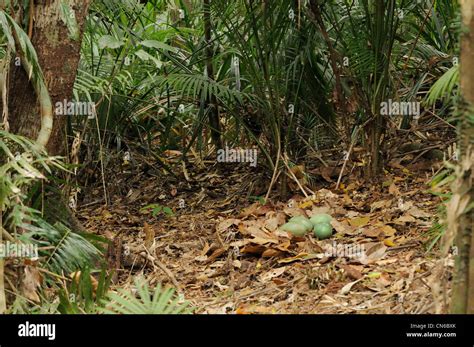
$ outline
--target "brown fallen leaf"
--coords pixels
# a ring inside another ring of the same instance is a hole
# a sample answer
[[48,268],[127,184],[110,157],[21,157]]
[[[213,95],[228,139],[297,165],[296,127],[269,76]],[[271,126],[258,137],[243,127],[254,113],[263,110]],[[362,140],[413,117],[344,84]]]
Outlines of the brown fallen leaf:
[[145,234],[145,247],[150,250],[153,245],[155,237],[155,230],[146,222],[144,222],[144,225],[143,230]]
[[231,247],[239,247],[239,248],[246,245],[250,243],[251,242],[247,239],[243,240],[238,240],[233,242],[228,245]]
[[[68,276],[76,283],[74,284],[78,285],[82,275],[82,273],[81,271],[77,271],[72,273]],[[96,278],[91,275],[90,274],[90,279],[93,291],[94,295],[95,294],[98,288],[98,282]]]
[[375,202],[370,205],[371,209],[371,213],[372,212],[379,209],[384,209],[389,208],[392,204],[392,202],[388,200],[381,200]]
[[270,248],[268,248],[263,252],[261,256],[265,258],[278,257],[284,254],[282,251]]
[[24,269],[24,276],[22,280],[22,292],[25,297],[30,300],[37,303],[41,301],[39,296],[37,292],[38,288],[40,288],[42,283],[42,277],[37,267],[27,265]]
[[284,242],[276,246],[274,246],[274,248],[283,252],[288,252],[288,249],[291,245],[291,241],[288,241]]
[[368,217],[357,217],[350,220],[349,221],[350,225],[357,228],[362,227],[368,224],[370,220],[370,218]]
[[170,194],[173,198],[174,197],[176,196],[178,192],[177,188],[173,186],[170,192]]
[[259,202],[255,202],[255,203],[246,208],[243,209],[240,214],[239,217],[244,218],[256,213],[257,209],[258,210],[261,205]]
[[272,231],[272,232],[278,229],[279,226],[283,225],[286,221],[285,215],[282,213],[278,213],[265,220],[264,227],[270,231]]
[[230,219],[226,219],[222,221],[219,222],[216,227],[217,232],[220,233],[227,231],[231,226],[236,225],[240,225],[238,224],[242,221],[239,219],[232,218]]
[[344,271],[347,275],[348,277],[354,280],[358,280],[362,278],[363,276],[363,274],[354,266],[344,264],[340,266]]
[[282,286],[287,284],[289,282],[286,280],[278,278],[274,278],[273,280],[272,278],[272,282],[278,286]]
[[332,177],[336,178],[336,172],[335,168],[329,167],[322,167],[320,171],[321,176],[329,183],[333,183]]
[[304,164],[302,165],[297,165],[293,166],[290,170],[295,176],[296,178],[301,179],[305,177],[305,166]]
[[348,206],[352,205],[353,203],[353,201],[348,194],[344,194],[343,196],[344,204]]
[[355,258],[357,260],[362,264],[366,265],[374,263],[379,260],[385,257],[387,249],[387,247],[382,243],[378,243],[374,245],[373,245],[369,248],[366,249],[364,253]]
[[279,243],[278,242],[278,240],[271,238],[256,236],[250,239],[251,244],[252,243],[260,245],[275,244]]
[[390,276],[388,273],[384,272],[384,274],[383,272],[379,278],[378,278],[376,282],[379,287],[386,287],[390,285],[392,281],[391,280]]
[[268,205],[260,205],[256,210],[254,214],[257,216],[262,216],[268,214],[268,213],[273,211],[275,209],[272,206]]
[[182,156],[182,152],[178,150],[166,150],[162,152],[163,156],[170,157],[175,157]]
[[321,259],[325,256],[322,254],[315,254],[301,253],[296,256],[278,260],[278,263],[283,264],[290,263],[298,261],[304,261],[314,259]]
[[347,284],[340,290],[340,294],[343,295],[345,295],[349,293],[355,284],[359,283],[363,278],[363,277],[359,279],[358,279],[355,281],[351,282]]
[[309,214],[309,217],[311,217],[318,214],[331,214],[331,210],[329,207],[325,206],[321,207],[322,206],[314,206]]
[[395,184],[396,183],[392,182],[389,187],[389,194],[391,194],[395,196],[400,196],[401,193],[400,192],[398,188]]
[[404,212],[408,211],[413,208],[413,202],[411,201],[407,201],[409,202],[404,201],[400,198],[398,201],[398,209]]
[[404,225],[407,223],[412,223],[416,222],[416,219],[408,213],[394,220],[393,223],[400,225]]
[[[273,234],[269,232],[262,230],[260,226],[258,225],[257,221],[247,221],[239,224],[239,231],[245,236],[251,236],[251,242],[255,243],[262,244],[272,243],[277,244],[279,243],[278,238]],[[263,224],[263,221],[260,223]]]
[[260,245],[249,244],[245,246],[239,251],[243,254],[248,254],[261,255],[267,248],[267,247]]
[[[287,216],[292,217],[298,216],[302,216],[306,217],[306,211],[298,207],[293,207],[286,206],[283,211]],[[296,202],[295,205],[296,206]]]
[[287,269],[287,267],[286,266],[278,268],[274,269],[273,269],[259,276],[259,280],[262,282],[266,282],[282,275]]
[[354,228],[350,226],[344,221],[341,222],[336,220],[337,219],[332,219],[331,222],[331,224],[335,231],[344,235],[353,235],[355,232]]
[[204,246],[200,254],[202,256],[203,256],[207,255],[211,248],[211,247],[207,241],[206,241]]
[[218,248],[220,249],[216,249],[207,259],[204,263],[204,264],[208,264],[213,262],[219,257],[224,254],[227,250],[223,248]]
[[418,207],[415,206],[411,208],[408,211],[408,213],[413,217],[423,219],[431,218],[432,216],[432,215],[418,208]]
[[362,231],[362,235],[366,236],[366,237],[379,239],[384,237],[385,235],[384,231],[382,229],[378,228],[375,228],[371,229],[365,229]]
[[261,221],[260,220],[260,224],[258,221],[247,221],[249,222],[244,222],[240,224],[239,225],[239,231],[242,235],[247,236],[252,236],[258,238],[264,239],[268,239],[267,243],[268,242],[274,243],[278,243],[278,238],[272,233],[262,230],[261,226],[265,222]]
[[389,237],[393,237],[396,233],[398,231],[394,228],[388,225],[384,225],[380,227],[383,231],[385,236]]

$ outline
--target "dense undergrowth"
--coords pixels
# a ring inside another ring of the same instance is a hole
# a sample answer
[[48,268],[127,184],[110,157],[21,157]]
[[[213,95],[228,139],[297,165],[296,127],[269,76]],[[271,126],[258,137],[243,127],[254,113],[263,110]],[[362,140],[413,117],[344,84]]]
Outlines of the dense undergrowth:
[[[75,102],[92,102],[96,109],[93,117],[75,114],[68,118],[68,141],[72,148],[67,158],[50,157],[31,141],[4,131],[0,132],[0,215],[4,240],[37,245],[39,256],[24,268],[31,283],[18,292],[20,279],[14,272],[5,272],[8,312],[115,313],[173,313],[192,312],[173,292],[157,286],[154,292],[143,282],[135,283],[140,300],[124,291],[109,294],[110,274],[94,270],[107,266],[101,260],[107,246],[105,240],[71,230],[66,223],[46,221],[42,204],[44,186],[60,177],[69,179],[60,181],[61,188],[77,191],[91,182],[101,182],[105,193],[112,183],[104,176],[118,161],[129,165],[136,155],[148,156],[158,163],[163,175],[176,171],[181,165],[164,160],[169,151],[176,151],[185,163],[189,152],[203,160],[215,160],[217,150],[224,148],[259,148],[259,165],[266,167],[267,193],[256,198],[264,202],[271,196],[285,200],[287,182],[301,164],[307,164],[324,149],[335,149],[341,162],[350,159],[352,147],[363,148],[365,155],[362,164],[368,179],[382,171],[387,144],[403,130],[415,129],[417,124],[428,125],[442,118],[446,124],[457,125],[452,115],[458,92],[459,8],[455,1],[416,1],[390,0],[383,2],[361,1],[266,1],[258,4],[252,1],[213,1],[206,9],[200,1],[163,0],[137,1],[98,0],[92,4],[83,39],[79,72],[74,88]],[[0,55],[5,62],[14,49],[13,32],[21,37],[33,78],[41,82],[41,71],[26,32],[27,17],[15,27],[2,11]],[[380,104],[386,100],[421,103],[421,114],[385,118],[379,113]],[[431,251],[445,229],[441,221],[434,226],[432,242],[427,246]],[[451,181],[449,173],[444,172],[432,181],[439,187]],[[450,193],[439,188],[436,192],[445,201]],[[72,193],[69,203],[73,209],[77,204],[78,197]],[[6,260],[5,269],[18,266]],[[67,25],[74,31],[74,21]],[[204,20],[206,12],[212,21]],[[310,181],[312,174],[304,172]]]

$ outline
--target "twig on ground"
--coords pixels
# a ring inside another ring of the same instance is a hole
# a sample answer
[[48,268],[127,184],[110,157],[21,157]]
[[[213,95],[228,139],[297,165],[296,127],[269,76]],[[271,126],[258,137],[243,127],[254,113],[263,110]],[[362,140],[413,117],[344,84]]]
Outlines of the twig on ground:
[[290,168],[288,162],[288,158],[286,152],[283,157],[283,162],[286,167],[287,168],[289,173],[292,178],[297,184],[300,189],[307,199],[309,197],[308,195],[299,181],[295,175]]
[[180,286],[179,282],[178,282],[173,274],[165,265],[150,254],[147,252],[141,252],[140,255],[143,258],[151,262],[163,271],[168,277],[171,281],[175,287],[178,293],[182,293]]

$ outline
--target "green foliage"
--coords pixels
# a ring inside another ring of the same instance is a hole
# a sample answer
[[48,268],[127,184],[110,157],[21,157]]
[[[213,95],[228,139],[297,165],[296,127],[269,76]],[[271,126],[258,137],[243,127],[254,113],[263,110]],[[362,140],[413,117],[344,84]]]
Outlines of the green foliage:
[[75,17],[75,13],[71,8],[67,2],[63,1],[61,3],[61,17],[62,21],[66,24],[67,27],[69,32],[69,36],[74,40],[79,40],[80,36],[78,25]]
[[[204,8],[201,1],[139,0],[98,0],[92,2],[82,45],[79,73],[74,88],[74,96],[77,101],[86,100],[96,104],[97,119],[76,116],[68,118],[70,130],[79,132],[87,145],[86,164],[101,163],[105,169],[107,151],[136,145],[152,151],[157,159],[160,151],[180,148],[184,155],[194,145],[203,156],[209,153],[209,116],[213,108],[207,100],[216,99],[222,127],[222,140],[227,146],[257,144],[271,169],[286,170],[280,159],[283,154],[296,164],[307,157],[307,152],[319,150],[357,134],[360,125],[378,116],[377,130],[385,127],[379,113],[380,102],[391,98],[407,101],[424,99],[426,107],[441,107],[440,115],[451,106],[458,90],[459,68],[453,61],[459,54],[458,35],[460,31],[458,1],[359,0],[355,1],[315,1],[322,18],[317,18],[309,6],[314,2],[278,0],[259,2],[247,0],[212,0],[209,10]],[[28,204],[32,185],[44,184],[55,169],[65,169],[59,158],[52,158],[28,140],[0,131],[0,205],[3,227],[21,241],[39,245],[45,268],[55,273],[82,271],[84,276],[61,294],[59,310],[64,313],[97,312],[99,306],[107,306],[108,313],[159,313],[184,310],[173,297],[173,292],[158,286],[152,294],[146,283],[136,282],[138,297],[124,291],[105,297],[108,285],[104,277],[102,291],[94,294],[88,268],[94,267],[100,259],[100,251],[92,236],[77,234],[61,223],[47,223],[43,215]],[[45,85],[35,51],[24,29],[28,21],[27,1],[23,1],[23,23],[18,23],[4,11],[0,11],[0,57],[13,53],[19,54],[35,86]],[[71,37],[78,39],[77,23],[69,6],[63,0],[60,15]],[[153,216],[173,216],[172,208],[152,203],[140,210]],[[431,249],[442,235],[444,210],[440,210],[440,219],[433,227]],[[210,45],[205,39],[203,17],[205,11],[210,11],[212,37]],[[441,187],[453,180],[448,170],[433,178],[433,185]],[[20,313],[25,302],[17,297],[15,310]],[[350,109],[336,104],[337,100],[346,100]],[[449,192],[436,192],[443,199],[449,198]],[[215,70],[213,80],[208,75],[209,65]],[[340,76],[343,91],[335,87]],[[263,197],[250,197],[264,205]],[[76,301],[70,301],[70,293],[75,295]],[[212,59],[207,61],[210,47]]]
[[[24,60],[28,65],[31,70],[27,72],[34,82],[44,84],[44,80],[39,63],[35,48],[33,46],[27,34],[13,18],[4,11],[0,11],[0,18],[1,42],[6,44],[11,51],[22,55]],[[16,46],[15,41],[16,43],[15,36],[18,40],[19,47]],[[18,47],[21,52],[16,52]]]
[[[138,137],[148,145],[159,137],[161,150],[171,148],[179,141],[188,141],[187,150],[196,140],[198,146],[204,145],[202,135],[207,126],[206,119],[209,109],[203,106],[211,96],[217,99],[221,113],[222,123],[226,124],[224,138],[231,143],[242,139],[242,130],[258,143],[267,160],[272,163],[269,153],[274,150],[264,145],[248,124],[248,106],[256,117],[250,121],[259,125],[268,141],[295,149],[298,143],[307,146],[311,143],[300,140],[308,137],[306,128],[315,128],[318,124],[331,125],[333,111],[324,97],[314,99],[313,94],[328,95],[330,89],[321,51],[314,48],[321,47],[317,31],[307,16],[301,16],[301,27],[286,15],[293,5],[281,0],[270,3],[269,8],[253,7],[245,1],[232,2],[212,1],[211,10],[214,53],[212,64],[216,72],[214,81],[207,77],[203,54],[207,47],[203,39],[202,15],[204,10],[200,3],[193,3],[191,9],[181,4],[176,6],[163,1],[149,2],[145,5],[130,1],[119,5],[103,0],[95,3],[86,30],[80,71],[75,88],[76,99],[86,98],[97,103],[98,116],[97,125],[102,143],[122,143],[127,136]],[[172,128],[181,128],[181,139],[177,140]],[[177,10],[183,10],[185,19],[176,18]],[[78,124],[72,124],[74,128],[88,120],[77,119]],[[236,58],[240,59],[238,69],[233,65]],[[290,103],[296,111],[288,113]],[[100,140],[91,138],[93,144]],[[332,128],[332,134],[338,133]]]
[[25,191],[36,181],[46,179],[41,170],[51,174],[53,168],[62,169],[62,165],[58,157],[48,157],[44,150],[37,147],[35,143],[26,138],[19,136],[0,130],[0,209],[5,210],[17,205],[18,201],[22,201],[26,196]]
[[90,242],[93,240],[88,240],[89,235],[80,235],[73,232],[61,223],[57,223],[53,226],[46,222],[30,209],[28,214],[23,215],[21,226],[25,229],[26,233],[20,236],[20,240],[37,245],[49,251],[39,253],[46,258],[44,265],[55,273],[71,273],[88,266],[93,266],[97,264],[101,258],[101,252]]
[[433,177],[430,183],[431,188],[430,193],[439,197],[441,201],[438,207],[438,211],[436,219],[434,221],[432,226],[428,232],[429,240],[427,246],[427,252],[431,251],[437,244],[445,233],[447,228],[446,215],[446,204],[450,201],[452,194],[449,188],[449,184],[455,180],[455,177],[451,168],[446,164],[446,168]]
[[128,291],[122,288],[118,290],[118,293],[109,293],[107,301],[103,304],[106,306],[98,311],[110,314],[188,314],[193,313],[193,309],[187,301],[181,300],[174,295],[175,291],[171,288],[162,288],[160,283],[152,293],[146,282],[142,279],[135,279],[136,296],[132,291]]
[[453,93],[459,84],[459,65],[454,65],[443,74],[431,87],[427,95],[426,102],[430,105],[434,105],[437,100],[441,99],[445,99],[449,101],[450,98],[452,98]]
[[35,304],[28,300],[24,297],[20,295],[17,295],[7,311],[7,314],[57,314],[58,312],[59,301],[55,300],[56,301],[44,301],[39,304]]
[[46,179],[44,173],[52,174],[53,169],[63,169],[63,165],[58,157],[49,157],[43,149],[38,148],[34,142],[26,138],[0,130],[0,210],[4,211],[4,221],[8,222],[7,231],[15,232],[18,227],[22,227],[24,217],[33,211],[25,207],[24,202],[27,198],[28,189],[37,182]]
[[380,102],[390,97],[393,92],[394,83],[391,66],[396,59],[396,55],[399,51],[397,35],[400,29],[400,11],[404,11],[403,2],[392,0],[381,2],[375,2],[363,0],[353,6],[349,3],[345,3],[341,19],[346,26],[346,30],[338,32],[338,37],[349,61],[348,69],[352,78],[360,88],[368,102],[363,109],[366,117],[377,115],[380,107]]
[[[70,273],[87,266],[95,265],[101,257],[100,251],[91,243],[89,235],[78,235],[60,223],[52,225],[44,220],[41,212],[28,206],[30,189],[37,183],[46,180],[45,174],[53,175],[53,169],[63,170],[65,168],[59,158],[49,156],[33,142],[23,137],[0,130],[0,206],[2,227],[17,241],[24,244],[30,244],[38,246],[41,265],[54,273]],[[15,310],[25,309],[25,302],[18,298]]]
[[266,202],[265,197],[261,196],[250,196],[249,199],[250,201],[254,201],[260,203],[262,206],[266,204]]
[[67,287],[60,290],[59,295],[59,301],[58,312],[64,314],[90,314],[99,313],[100,308],[104,305],[109,291],[112,277],[105,269],[101,270],[98,280],[93,279],[90,270],[86,267],[81,272],[76,274],[76,276]]
[[[200,2],[182,3],[156,0],[144,4],[131,0],[119,4],[108,0],[100,0],[93,4],[84,39],[80,71],[75,88],[76,99],[84,98],[97,104],[98,120],[73,119],[73,128],[93,127],[98,129],[87,134],[91,146],[117,144],[117,149],[135,138],[154,151],[174,149],[180,144],[186,152],[191,146],[206,147],[204,131],[209,127],[205,100],[215,96],[218,103],[223,129],[224,142],[231,146],[236,143],[256,142],[271,168],[275,165],[278,149],[296,160],[307,152],[327,147],[338,141],[341,133],[339,122],[344,116],[347,127],[362,123],[376,113],[382,100],[396,97],[412,101],[430,89],[432,82],[452,67],[445,63],[456,55],[459,5],[437,2],[433,8],[430,2],[389,1],[382,5],[366,0],[355,2],[335,1],[319,6],[341,69],[344,97],[356,99],[357,110],[348,115],[337,115],[330,100],[333,96],[335,77],[325,40],[306,3],[300,7],[291,2],[279,0],[257,6],[247,0],[211,2],[213,65],[216,79],[210,80],[206,74],[203,8]],[[436,90],[449,93],[456,79],[452,76],[446,88],[435,85],[429,95],[431,102]],[[427,72],[420,67],[434,57],[444,62]],[[102,155],[102,150],[89,155]]]
[[[45,264],[51,271],[59,273],[63,271],[72,272],[85,265],[95,261],[99,258],[99,250],[82,236],[74,233],[60,223],[51,225],[42,218],[41,212],[27,206],[28,194],[29,189],[37,182],[46,179],[44,172],[52,174],[53,168],[64,169],[58,157],[48,157],[45,152],[37,147],[34,142],[23,137],[0,131],[0,183],[0,208],[3,212],[3,226],[6,230],[19,238],[22,242],[35,244],[48,250],[40,253],[48,258]],[[22,230],[21,234],[17,230]]]
[[173,210],[169,207],[158,204],[150,204],[140,209],[140,212],[151,212],[152,216],[155,217],[162,213],[169,217],[173,216],[174,214]]

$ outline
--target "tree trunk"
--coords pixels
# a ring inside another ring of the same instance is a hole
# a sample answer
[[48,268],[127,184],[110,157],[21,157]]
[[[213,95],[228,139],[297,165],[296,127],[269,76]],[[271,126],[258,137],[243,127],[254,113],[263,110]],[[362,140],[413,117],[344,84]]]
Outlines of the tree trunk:
[[[44,0],[42,1],[30,1],[30,26],[28,30],[31,41],[35,49],[53,107],[57,102],[72,101],[74,83],[76,78],[80,55],[82,37],[88,11],[91,0]],[[35,140],[41,128],[42,118],[37,94],[23,66],[15,63],[14,58],[9,71],[8,110],[8,122],[12,133],[21,135]],[[58,221],[66,225],[74,231],[85,231],[69,207],[59,189],[53,187],[47,190],[45,195],[44,214],[47,221],[53,224]],[[51,135],[46,146],[49,155],[65,155],[67,151],[66,128],[67,120],[65,115],[55,115],[53,110],[53,121]]]
[[[472,119],[474,112],[474,0],[463,0],[462,5],[463,28],[461,42],[461,86],[462,100],[459,108],[462,110],[462,119],[460,123],[459,142],[461,153],[461,161],[457,173],[457,178],[451,203],[448,209],[449,230],[455,235],[458,254],[456,261],[451,306],[451,313],[474,313],[474,210],[468,206],[474,201],[474,189],[473,185],[474,179],[474,123]],[[452,211],[457,211],[454,215]]]
[[374,120],[367,125],[368,129],[367,131],[368,135],[368,144],[370,156],[369,157],[369,162],[367,168],[367,173],[366,177],[373,179],[378,176],[382,168],[382,165],[380,153],[380,144],[382,133],[382,117],[377,110],[374,116]]
[[[78,37],[73,38],[67,26],[63,21],[61,4],[65,0],[48,0],[44,1],[31,1],[34,6],[32,10],[34,21],[30,30],[32,34],[31,41],[36,50],[38,58],[53,105],[64,100],[71,101],[79,61],[82,35],[90,0],[70,0],[66,2],[74,14],[79,32]],[[10,132],[28,137],[35,140],[39,131],[41,122],[38,99],[25,71],[22,66],[18,66],[13,63],[10,70],[9,79],[9,116]],[[66,119],[64,115],[54,115],[53,128],[47,148],[49,155],[64,155],[67,143],[65,133]]]

